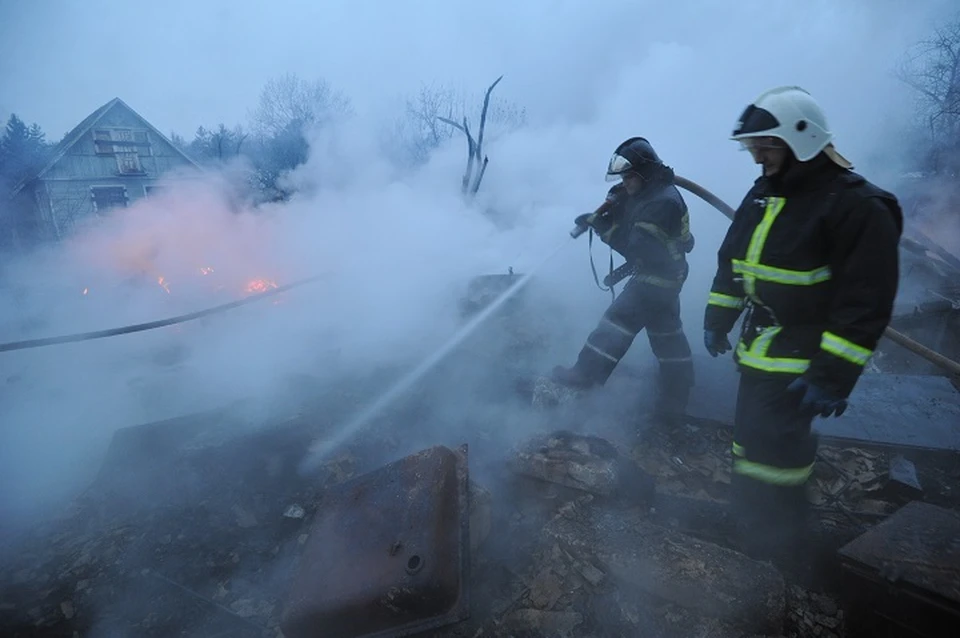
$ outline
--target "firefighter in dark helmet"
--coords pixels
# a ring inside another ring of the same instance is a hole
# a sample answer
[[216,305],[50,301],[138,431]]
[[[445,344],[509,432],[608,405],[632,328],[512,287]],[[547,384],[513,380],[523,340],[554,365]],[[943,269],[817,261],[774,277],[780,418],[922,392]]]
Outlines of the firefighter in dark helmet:
[[633,137],[621,143],[612,156],[607,169],[607,181],[620,181],[609,190],[603,214],[579,215],[574,222],[579,226],[589,226],[604,243],[623,256],[632,272],[630,279],[589,336],[573,368],[556,367],[552,379],[566,386],[580,389],[604,384],[640,332],[646,329],[650,345],[659,362],[660,377],[655,413],[667,421],[675,420],[684,413],[694,377],[690,348],[681,323],[679,294],[688,274],[686,255],[693,249],[694,239],[690,232],[687,207],[674,182],[674,171],[664,164],[649,142],[641,137]]
[[897,199],[851,170],[853,165],[836,151],[824,112],[809,93],[798,87],[781,87],[766,92],[745,109],[732,135],[762,168],[762,174],[744,198],[718,252],[718,265],[705,313],[705,347],[713,357],[732,349],[728,334],[742,313],[746,312],[734,353],[740,374],[734,429],[732,499],[745,549],[755,556],[771,558],[797,557],[808,526],[806,487],[819,445],[810,427],[814,416],[842,415],[848,398],[890,320],[899,277],[898,249],[903,216]]

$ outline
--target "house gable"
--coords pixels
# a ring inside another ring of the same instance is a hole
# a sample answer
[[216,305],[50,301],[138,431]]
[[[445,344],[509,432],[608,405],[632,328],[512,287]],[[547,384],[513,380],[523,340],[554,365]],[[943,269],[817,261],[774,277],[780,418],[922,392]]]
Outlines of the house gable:
[[158,177],[162,174],[180,168],[203,170],[157,129],[119,98],[115,98],[90,114],[61,140],[48,163],[36,174],[24,180],[14,190],[11,196],[16,196],[28,183],[44,179],[107,179],[128,176]]

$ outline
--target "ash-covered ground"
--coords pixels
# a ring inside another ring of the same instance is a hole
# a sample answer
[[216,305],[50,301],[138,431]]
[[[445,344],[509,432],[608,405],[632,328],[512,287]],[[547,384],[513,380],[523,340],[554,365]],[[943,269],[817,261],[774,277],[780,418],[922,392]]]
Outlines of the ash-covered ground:
[[[471,554],[469,619],[425,635],[457,637],[504,636],[844,636],[845,614],[836,591],[830,552],[915,495],[892,492],[886,479],[889,455],[867,449],[824,447],[811,495],[822,517],[821,553],[802,574],[751,560],[734,550],[724,504],[729,483],[729,430],[700,420],[673,431],[651,430],[645,419],[644,388],[653,383],[653,367],[623,367],[603,390],[560,408],[543,410],[532,407],[528,381],[556,354],[547,316],[526,311],[508,306],[307,476],[297,470],[311,443],[335,431],[389,388],[406,369],[384,369],[329,384],[307,376],[289,380],[289,398],[275,403],[268,423],[241,403],[217,411],[118,431],[96,480],[56,518],[5,535],[0,593],[0,627],[6,636],[281,636],[280,621],[291,584],[326,489],[432,445],[468,446],[470,479],[476,487],[471,520],[478,538]],[[927,500],[953,505],[958,477],[947,469],[920,467]]]

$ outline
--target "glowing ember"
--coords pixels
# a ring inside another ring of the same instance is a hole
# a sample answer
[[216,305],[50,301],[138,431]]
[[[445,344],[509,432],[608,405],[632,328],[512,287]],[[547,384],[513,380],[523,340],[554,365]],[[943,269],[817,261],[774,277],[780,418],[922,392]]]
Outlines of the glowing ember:
[[170,290],[167,283],[166,282],[165,278],[163,276],[159,276],[158,279],[158,283],[169,295],[170,291]]
[[276,283],[270,280],[257,278],[259,279],[254,279],[248,282],[245,289],[249,293],[263,293],[270,289],[278,287]]

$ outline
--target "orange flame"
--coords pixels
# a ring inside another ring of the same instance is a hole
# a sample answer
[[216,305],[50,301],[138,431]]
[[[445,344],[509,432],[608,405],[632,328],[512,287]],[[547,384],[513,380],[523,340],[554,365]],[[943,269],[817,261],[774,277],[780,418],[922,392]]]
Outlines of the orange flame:
[[245,289],[249,293],[262,293],[272,288],[276,288],[278,287],[276,283],[267,279],[257,278],[248,282]]
[[167,284],[165,279],[163,276],[159,276],[158,279],[158,283],[169,295],[170,291],[168,284]]

